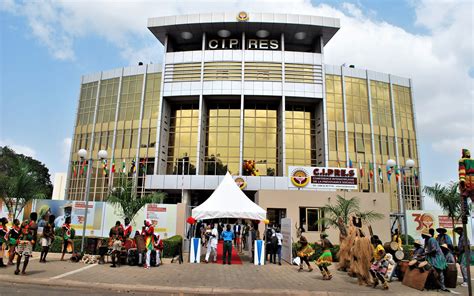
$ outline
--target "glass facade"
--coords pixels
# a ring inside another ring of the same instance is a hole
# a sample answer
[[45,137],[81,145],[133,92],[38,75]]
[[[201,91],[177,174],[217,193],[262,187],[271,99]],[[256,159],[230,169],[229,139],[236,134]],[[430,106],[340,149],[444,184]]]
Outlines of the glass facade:
[[177,104],[172,107],[170,121],[170,125],[168,149],[167,174],[182,174],[184,167],[184,175],[196,174],[196,165],[198,130],[198,126],[199,110],[197,105],[191,104]]
[[[107,164],[95,160],[91,167],[91,191],[90,200],[104,200],[112,186],[116,185],[120,177],[137,178],[138,191],[145,193],[145,176],[155,174],[158,136],[166,134],[166,141],[163,174],[197,174],[198,160],[201,175],[222,175],[229,170],[233,175],[250,174],[245,170],[240,171],[244,161],[254,161],[259,176],[283,176],[289,166],[316,166],[318,162],[318,124],[316,119],[322,100],[308,101],[301,103],[291,98],[287,100],[284,110],[285,124],[283,129],[281,97],[276,96],[264,98],[244,96],[244,109],[241,113],[241,101],[223,98],[213,99],[203,96],[203,108],[199,111],[199,98],[193,97],[179,99],[167,98],[163,113],[160,109],[162,73],[153,73],[120,77],[82,84],[81,89],[71,159],[71,172],[68,181],[68,199],[82,199],[85,186],[86,165],[78,159],[76,152],[81,148],[88,149],[95,158],[99,150],[104,149],[109,152],[109,159]],[[397,179],[402,183],[401,187],[407,201],[407,209],[420,209],[420,195],[418,183],[418,158],[411,91],[408,87],[377,81],[339,75],[325,75],[328,142],[328,165],[334,167],[345,167],[350,164],[364,172],[359,184],[359,190],[366,192],[390,192],[392,210],[398,210]],[[206,80],[220,79],[225,76],[229,81],[234,79],[241,63],[228,63],[231,68],[227,70],[219,63],[208,63]],[[249,64],[247,79],[266,80],[279,80],[281,73],[276,65],[265,71],[260,71],[265,63]],[[397,160],[398,149],[398,164],[403,165],[407,159],[413,159],[417,167],[410,170],[400,167],[397,175],[394,169],[389,182],[386,167],[387,159]],[[163,115],[168,125],[157,132],[158,120]],[[183,71],[176,74],[184,77],[187,73]],[[310,82],[303,74],[302,82]],[[286,156],[283,162],[283,148]],[[284,133],[285,143],[281,142]]]
[[239,175],[240,153],[240,105],[236,104],[216,104],[208,107],[208,111],[206,131],[207,138],[206,142],[204,171],[206,175],[225,175],[227,171],[234,175]]
[[266,176],[275,176],[277,171],[277,117],[277,110],[266,104],[250,104],[245,105],[244,116],[244,120],[243,161],[255,161],[255,165],[259,175]]
[[317,161],[316,158],[316,134],[314,113],[316,108],[309,106],[290,105],[286,107],[285,114],[285,118],[286,124],[285,128],[286,158],[286,166],[285,171],[288,171],[288,166],[316,166]]
[[330,167],[345,167],[346,159],[346,148],[345,135],[344,116],[344,112],[341,77],[333,75],[326,75],[326,104],[327,114],[328,136],[329,159],[328,163]]

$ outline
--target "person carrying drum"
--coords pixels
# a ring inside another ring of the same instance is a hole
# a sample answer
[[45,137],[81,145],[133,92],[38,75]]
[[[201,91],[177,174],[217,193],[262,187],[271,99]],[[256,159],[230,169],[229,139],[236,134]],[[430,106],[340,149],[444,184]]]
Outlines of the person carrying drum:
[[20,274],[20,269],[21,261],[23,256],[25,257],[22,270],[22,274],[25,275],[26,273],[26,268],[29,262],[29,258],[32,254],[33,250],[33,245],[35,242],[32,233],[29,228],[29,223],[26,221],[22,223],[20,230],[20,234],[18,238],[16,247],[15,248],[15,252],[17,255],[17,260],[15,274],[16,275]]
[[402,245],[402,240],[398,229],[395,229],[393,233],[391,241],[394,242],[396,242],[398,244],[398,248],[399,250],[403,250]]
[[446,259],[441,249],[439,244],[433,236],[429,233],[423,231],[422,236],[427,242],[426,245],[426,259],[435,269],[438,274],[439,278],[439,283],[442,291],[450,292],[445,286],[444,279],[444,271],[447,267]]
[[109,236],[109,246],[112,250],[111,259],[112,257],[112,265],[109,267],[115,268],[116,266],[116,262],[119,257],[122,248],[122,244],[124,235],[124,231],[120,221],[116,221],[116,222],[115,226],[110,229]]
[[333,277],[328,269],[328,268],[332,263],[333,262],[332,258],[332,254],[330,249],[333,248],[333,244],[327,239],[328,235],[324,233],[321,233],[320,238],[321,238],[321,242],[320,243],[316,242],[316,244],[320,245],[323,250],[323,254],[319,257],[315,263],[317,265],[321,272],[323,276],[323,280],[329,280]]

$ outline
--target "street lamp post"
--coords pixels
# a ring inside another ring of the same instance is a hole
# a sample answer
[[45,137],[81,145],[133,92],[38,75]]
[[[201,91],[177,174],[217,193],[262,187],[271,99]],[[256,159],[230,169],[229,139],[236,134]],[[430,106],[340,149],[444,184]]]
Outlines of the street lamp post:
[[[90,156],[87,162],[88,169],[86,174],[86,186],[84,194],[84,199],[86,200],[83,227],[82,237],[81,244],[81,254],[85,253],[84,252],[85,239],[86,229],[88,214],[89,199],[90,191],[90,183],[93,160],[92,155],[91,153]],[[81,149],[78,151],[78,155],[82,161],[83,160],[87,157],[87,150],[85,149]],[[98,153],[98,157],[99,161],[107,158],[107,154],[108,155],[106,150],[100,150]]]
[[[405,243],[408,244],[408,233],[407,222],[406,209],[405,198],[404,194],[402,194],[403,189],[404,191],[405,184],[403,176],[402,177],[400,182],[400,186],[398,187],[399,203],[399,217],[401,213],[403,215],[405,235]],[[408,159],[405,164],[405,166],[401,168],[403,171],[407,170],[411,170],[415,165],[415,161],[411,159]],[[396,163],[393,159],[389,159],[387,162],[387,166],[391,168],[393,168],[396,164]]]

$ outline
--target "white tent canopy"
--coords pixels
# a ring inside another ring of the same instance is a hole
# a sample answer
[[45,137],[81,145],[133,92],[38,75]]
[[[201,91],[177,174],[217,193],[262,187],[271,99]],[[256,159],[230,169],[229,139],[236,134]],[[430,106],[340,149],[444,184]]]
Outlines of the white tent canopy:
[[258,220],[262,220],[266,219],[266,211],[249,199],[237,185],[229,173],[228,171],[224,178],[209,198],[199,206],[192,210],[192,217],[197,220],[202,219],[229,218],[236,218]]

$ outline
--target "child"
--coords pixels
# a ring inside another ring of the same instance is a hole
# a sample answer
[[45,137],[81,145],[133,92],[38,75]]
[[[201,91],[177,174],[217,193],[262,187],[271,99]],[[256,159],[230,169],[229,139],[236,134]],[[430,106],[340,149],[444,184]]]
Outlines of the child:
[[6,266],[3,261],[5,251],[7,243],[7,239],[8,229],[7,225],[8,223],[8,219],[4,217],[3,216],[0,220],[0,267],[6,267]]
[[374,253],[374,261],[369,271],[373,278],[373,285],[374,289],[379,283],[379,279],[382,283],[384,291],[389,288],[386,280],[385,279],[385,275],[387,272],[389,264],[393,263],[393,259],[391,254],[385,254],[384,247],[379,244],[376,248],[376,253]]
[[310,245],[307,240],[304,236],[301,236],[299,241],[300,247],[300,248],[297,254],[299,258],[300,256],[301,261],[300,266],[298,271],[303,271],[303,267],[305,262],[308,266],[308,271],[312,273],[313,269],[310,264],[309,262],[309,258],[314,254],[314,250],[313,249]]
[[320,270],[323,276],[323,280],[329,280],[333,277],[332,276],[327,267],[331,265],[332,263],[332,254],[330,248],[334,247],[333,246],[331,242],[327,239],[328,235],[324,233],[321,233],[320,238],[321,238],[321,242],[320,243],[316,242],[316,244],[320,245],[322,247],[323,251],[322,255],[317,259],[316,264]]

